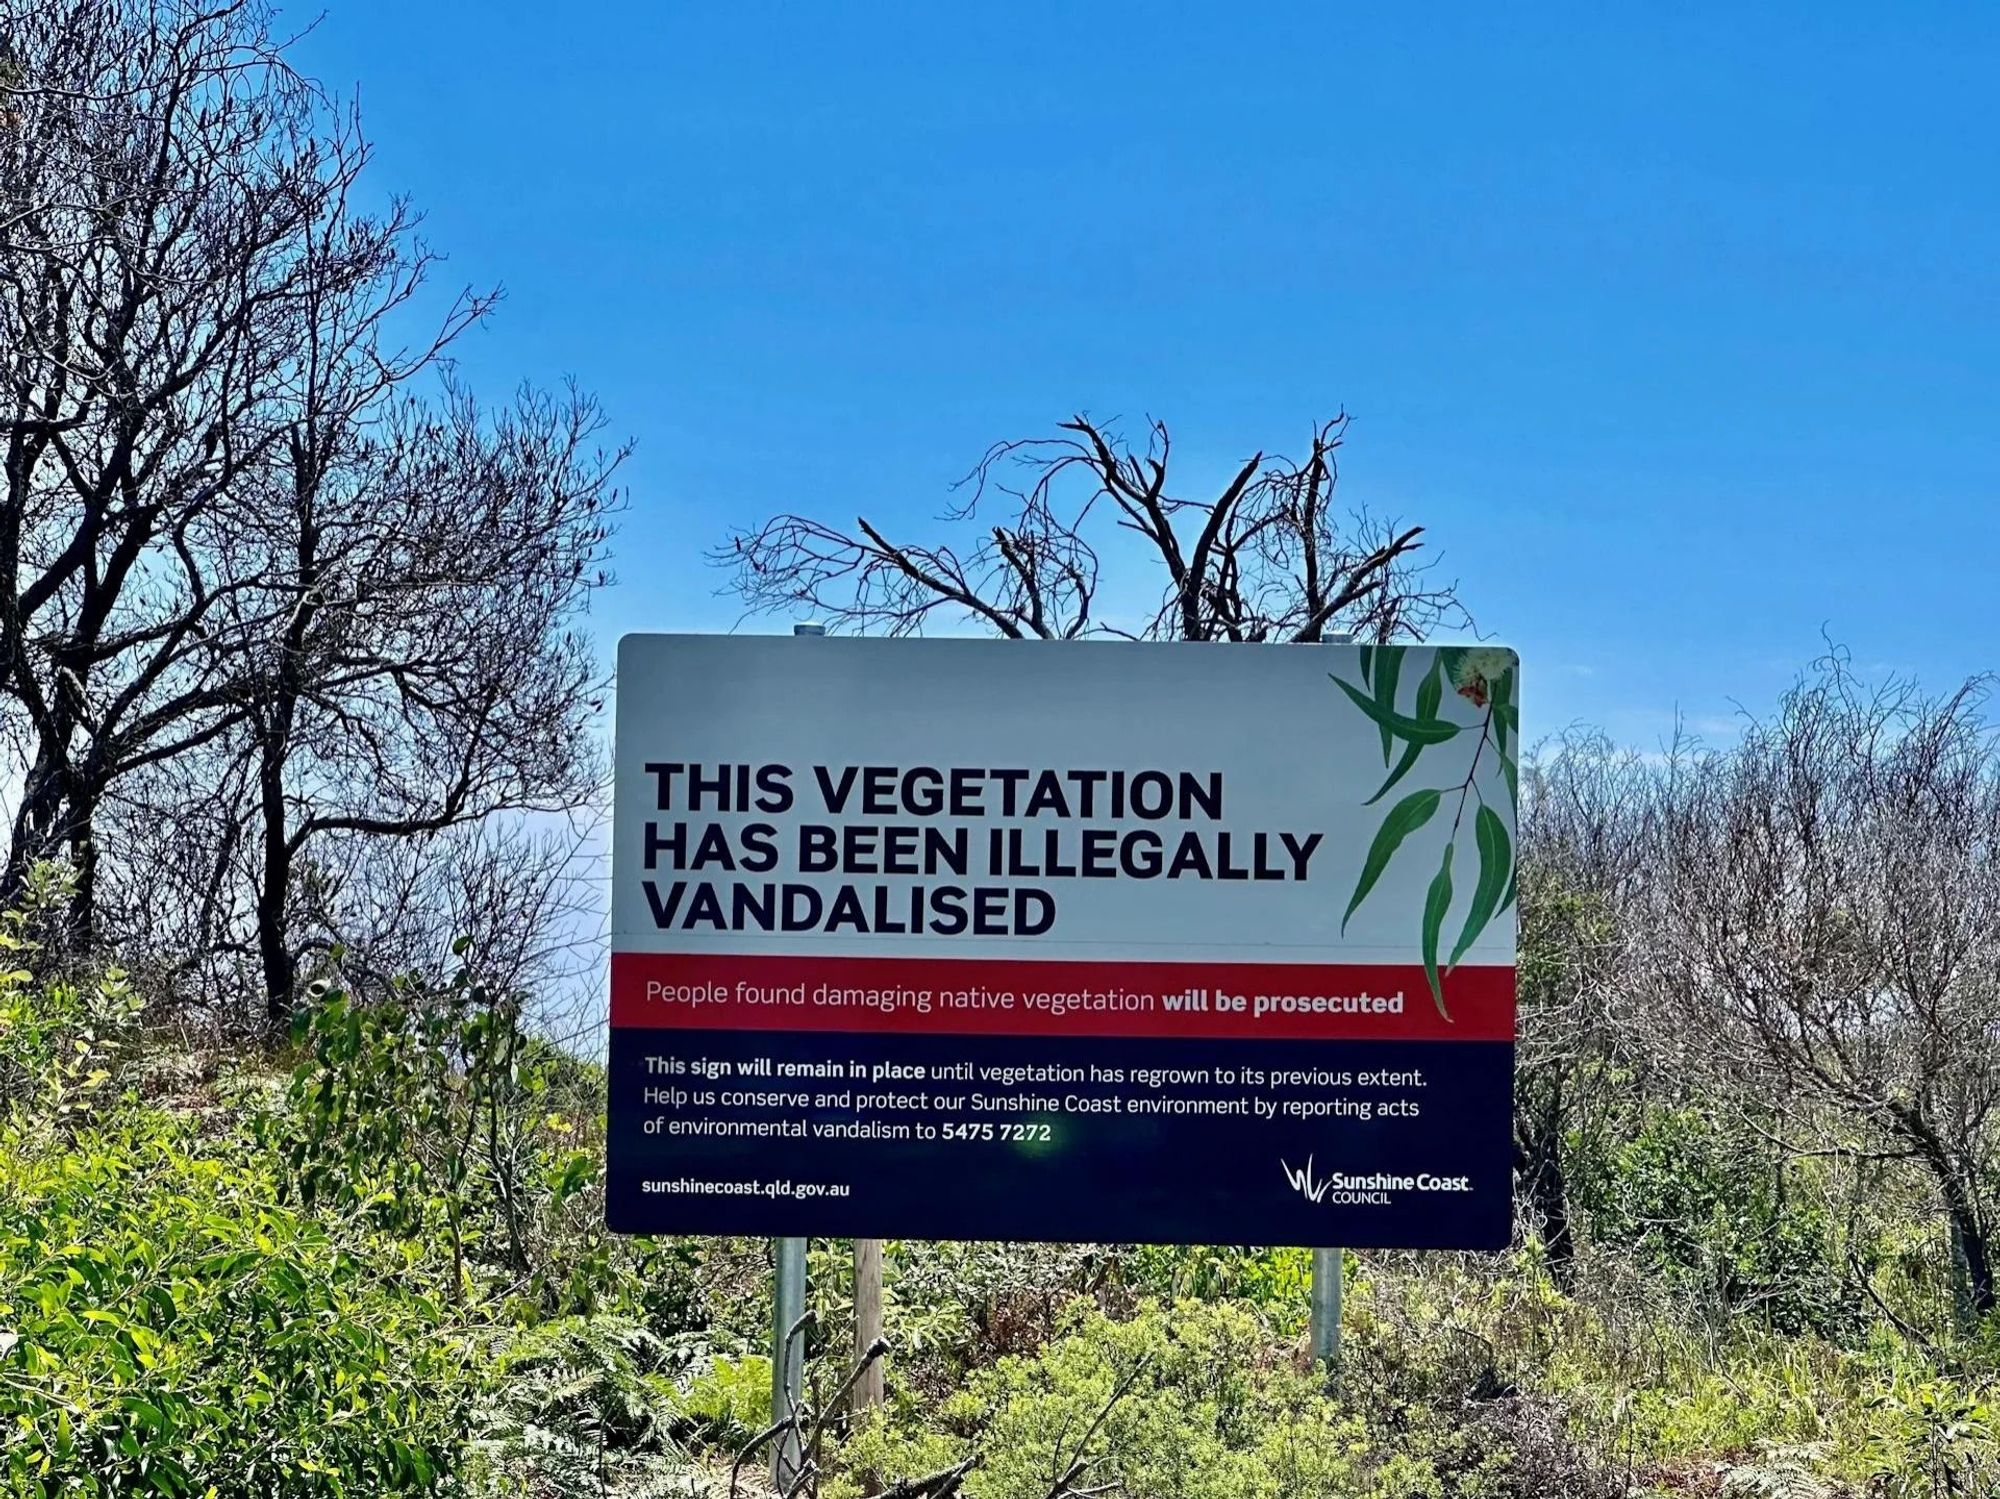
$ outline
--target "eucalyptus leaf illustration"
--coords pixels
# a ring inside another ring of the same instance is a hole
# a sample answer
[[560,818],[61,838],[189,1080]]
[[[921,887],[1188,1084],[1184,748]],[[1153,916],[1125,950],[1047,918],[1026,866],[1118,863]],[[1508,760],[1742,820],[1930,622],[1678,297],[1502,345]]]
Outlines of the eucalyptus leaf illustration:
[[[1432,669],[1420,684],[1416,701],[1416,716],[1419,721],[1435,720],[1439,714],[1443,690],[1443,671],[1441,662],[1434,661]],[[1381,800],[1415,765],[1424,747],[1421,743],[1410,742],[1388,777],[1377,791],[1363,805],[1372,805]]]
[[1424,745],[1438,744],[1454,738],[1460,731],[1460,725],[1441,719],[1427,722],[1384,709],[1370,696],[1338,677],[1331,677],[1334,682],[1372,721],[1387,728],[1391,734],[1408,742]]
[[1378,881],[1393,855],[1409,835],[1429,821],[1440,805],[1442,794],[1434,789],[1414,793],[1396,804],[1386,816],[1368,850],[1358,882],[1342,921],[1343,933],[1348,921]]
[[1433,667],[1420,685],[1416,698],[1417,719],[1427,721],[1439,718],[1444,686],[1444,668],[1441,658],[1434,658]]
[[1474,832],[1479,861],[1479,871],[1471,902],[1461,934],[1450,956],[1448,967],[1455,967],[1498,910],[1503,893],[1508,888],[1513,864],[1511,842],[1503,821],[1490,807],[1481,803],[1474,820]]
[[1492,732],[1503,775],[1509,790],[1510,800],[1518,806],[1518,706],[1513,699],[1515,672],[1510,669],[1501,673],[1491,685]]
[[[1518,659],[1509,649],[1481,646],[1436,648],[1416,688],[1413,714],[1404,712],[1400,702],[1402,669],[1411,648],[1374,646],[1361,648],[1361,687],[1330,674],[1345,697],[1379,730],[1388,774],[1364,806],[1380,804],[1415,770],[1427,750],[1462,739],[1471,740],[1470,755],[1448,754],[1447,786],[1410,792],[1388,808],[1371,842],[1341,924],[1343,933],[1405,843],[1450,801],[1454,810],[1437,871],[1427,889],[1420,930],[1420,942],[1427,982],[1441,1018],[1452,1020],[1444,997],[1444,979],[1462,961],[1496,917],[1516,904],[1515,852],[1503,804],[1480,773],[1496,762],[1510,802],[1518,802],[1519,708],[1516,700]],[[1451,916],[1454,894],[1452,874],[1462,827],[1479,856],[1478,871],[1465,905],[1463,923],[1447,960],[1439,961],[1445,923]],[[1448,693],[1465,700],[1481,716],[1470,724],[1445,716]]]
[[1452,881],[1451,874],[1454,845],[1447,841],[1439,869],[1428,888],[1422,920],[1422,953],[1426,975],[1434,1002],[1441,1017],[1449,1021],[1451,1017],[1444,1003],[1438,963],[1438,948],[1441,929],[1452,900]]
[[1383,648],[1378,652],[1373,684],[1373,699],[1380,712],[1376,719],[1380,733],[1383,765],[1389,767],[1396,737],[1389,722],[1395,717],[1400,674],[1405,652],[1403,648]]

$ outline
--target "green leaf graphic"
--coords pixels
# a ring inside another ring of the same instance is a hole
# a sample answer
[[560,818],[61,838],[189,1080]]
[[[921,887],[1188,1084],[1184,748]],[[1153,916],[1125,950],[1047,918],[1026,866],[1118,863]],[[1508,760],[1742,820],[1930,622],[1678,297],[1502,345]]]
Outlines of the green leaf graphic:
[[1513,700],[1515,672],[1510,668],[1491,684],[1494,736],[1504,778],[1508,787],[1511,802],[1518,806],[1518,707]]
[[1474,832],[1480,863],[1478,877],[1463,929],[1447,965],[1454,968],[1494,915],[1513,869],[1511,843],[1503,821],[1489,806],[1481,804],[1475,817]]
[[1517,895],[1516,873],[1510,873],[1506,890],[1502,898],[1498,911],[1503,913],[1514,905]]
[[1385,713],[1371,697],[1338,677],[1332,677],[1333,682],[1373,721],[1381,725],[1385,724],[1391,733],[1409,742],[1428,745],[1445,742],[1458,734],[1461,726],[1446,720],[1423,721],[1394,713]]
[[1379,711],[1376,721],[1379,726],[1383,763],[1385,767],[1389,766],[1395,737],[1388,723],[1397,713],[1396,701],[1400,682],[1400,672],[1405,653],[1404,648],[1394,647],[1379,651],[1374,676],[1374,701]]
[[1369,849],[1356,887],[1342,921],[1343,934],[1348,921],[1379,879],[1392,856],[1410,834],[1425,824],[1437,812],[1442,794],[1434,789],[1414,793],[1397,803],[1386,816]]
[[[1443,672],[1441,663],[1434,661],[1433,667],[1420,685],[1416,700],[1417,711],[1416,716],[1419,721],[1428,721],[1437,719],[1442,699]],[[1363,804],[1373,805],[1389,792],[1414,766],[1424,746],[1413,742],[1407,747],[1394,769],[1375,794]]]
[[1375,646],[1364,644],[1359,647],[1359,667],[1362,680],[1365,686],[1370,683]]
[[1518,720],[1512,700],[1514,672],[1510,669],[1503,672],[1489,684],[1490,700],[1494,724],[1496,744],[1504,755],[1507,745],[1508,731]]
[[1435,1004],[1441,1017],[1449,1021],[1451,1017],[1444,1003],[1438,967],[1438,947],[1441,928],[1452,899],[1451,869],[1454,845],[1447,842],[1439,870],[1428,888],[1423,916],[1422,935],[1422,952],[1426,974]]
[[1438,718],[1443,696],[1444,669],[1441,655],[1434,659],[1432,668],[1419,688],[1416,700],[1417,718],[1426,721]]
[[1373,805],[1389,792],[1414,766],[1423,748],[1420,744],[1412,743],[1406,749],[1396,765],[1375,794],[1362,805]]

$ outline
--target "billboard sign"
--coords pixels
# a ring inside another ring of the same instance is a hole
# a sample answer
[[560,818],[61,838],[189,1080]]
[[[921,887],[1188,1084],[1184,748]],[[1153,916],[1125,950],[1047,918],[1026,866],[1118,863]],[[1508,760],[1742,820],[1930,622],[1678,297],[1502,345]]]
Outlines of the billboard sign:
[[628,1232],[1498,1248],[1509,1236],[1519,669],[1512,651],[1471,648],[632,636],[621,642],[617,683],[608,1221]]

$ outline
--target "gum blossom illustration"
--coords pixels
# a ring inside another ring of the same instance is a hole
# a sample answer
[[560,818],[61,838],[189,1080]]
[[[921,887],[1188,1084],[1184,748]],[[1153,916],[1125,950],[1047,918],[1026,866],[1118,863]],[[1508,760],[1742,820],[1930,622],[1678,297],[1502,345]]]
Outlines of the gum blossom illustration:
[[[1447,785],[1407,793],[1389,808],[1373,838],[1342,921],[1343,931],[1408,838],[1449,807],[1453,819],[1441,862],[1427,890],[1420,931],[1423,962],[1434,1003],[1442,1017],[1450,1021],[1443,981],[1493,919],[1513,906],[1516,890],[1513,851],[1506,820],[1489,804],[1477,776],[1487,756],[1497,759],[1511,810],[1518,801],[1518,657],[1508,649],[1439,647],[1415,692],[1412,712],[1404,712],[1400,696],[1404,663],[1414,647],[1364,646],[1360,652],[1360,686],[1333,675],[1334,683],[1379,729],[1386,779],[1364,805],[1380,804],[1423,761],[1446,772]],[[1453,872],[1462,837],[1469,840],[1479,862],[1472,897],[1456,942],[1440,967],[1440,944],[1454,895]],[[1446,688],[1478,715],[1468,723],[1456,702],[1446,711]]]

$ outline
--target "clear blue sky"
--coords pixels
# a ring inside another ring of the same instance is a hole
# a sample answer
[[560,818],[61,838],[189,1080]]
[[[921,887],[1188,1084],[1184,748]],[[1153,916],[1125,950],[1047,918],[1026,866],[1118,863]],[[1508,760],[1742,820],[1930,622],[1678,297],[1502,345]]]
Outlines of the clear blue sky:
[[614,590],[598,613],[602,632],[730,627],[737,615],[699,555],[734,523],[782,507],[922,529],[990,440],[1042,432],[1073,411],[1168,420],[1189,477],[1222,475],[1256,448],[1297,448],[1311,418],[1344,406],[1355,415],[1343,476],[1350,498],[1430,527],[1482,628],[1525,652],[1531,726],[1590,720],[1633,743],[1656,741],[1677,708],[1699,727],[1770,699],[1830,632],[1863,662],[1943,680],[1996,665],[1993,573],[2000,554],[2000,8],[1957,4],[1396,6],[522,3],[518,0],[330,0],[301,59],[329,85],[356,87],[378,150],[374,186],[414,195],[455,279],[505,285],[508,303],[462,350],[465,373],[485,390],[576,374],[637,444]]

